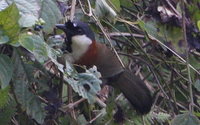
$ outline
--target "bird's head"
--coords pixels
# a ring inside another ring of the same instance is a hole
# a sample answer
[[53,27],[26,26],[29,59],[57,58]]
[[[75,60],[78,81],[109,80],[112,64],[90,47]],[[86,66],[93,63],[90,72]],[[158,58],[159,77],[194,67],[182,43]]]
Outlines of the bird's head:
[[69,52],[76,51],[78,50],[73,50],[73,46],[77,45],[81,45],[78,47],[86,47],[90,45],[91,43],[95,41],[95,37],[93,32],[90,28],[89,25],[83,22],[79,21],[75,21],[71,22],[70,20],[64,24],[56,24],[56,26],[57,28],[62,30],[64,31],[66,35],[66,39],[67,49]]
[[72,21],[74,22],[69,21],[64,24],[57,24],[56,27],[64,31],[66,35],[66,42],[67,48],[66,48],[69,53],[71,53],[73,60],[72,62],[78,61],[81,58],[87,53],[93,53],[93,51],[95,47],[95,37],[93,32],[90,28],[89,25],[83,22],[79,21]]

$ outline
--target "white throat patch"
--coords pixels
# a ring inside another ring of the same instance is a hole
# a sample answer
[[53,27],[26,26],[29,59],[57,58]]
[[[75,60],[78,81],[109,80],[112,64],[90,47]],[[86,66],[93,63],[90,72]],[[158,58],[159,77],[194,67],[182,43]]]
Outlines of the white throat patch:
[[92,44],[92,40],[85,35],[75,35],[77,36],[73,36],[71,40],[72,40],[72,45],[71,43],[72,51],[71,55],[74,60],[72,61],[76,61],[79,60],[81,56],[85,54],[85,53],[88,49],[91,44]]

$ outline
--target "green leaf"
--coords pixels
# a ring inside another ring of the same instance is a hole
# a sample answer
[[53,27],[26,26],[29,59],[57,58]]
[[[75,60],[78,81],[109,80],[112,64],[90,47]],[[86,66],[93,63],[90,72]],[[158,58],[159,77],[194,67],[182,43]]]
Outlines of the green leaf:
[[49,33],[52,32],[54,26],[62,17],[60,12],[57,6],[54,1],[50,0],[8,0],[6,1],[10,4],[13,2],[15,2],[20,12],[21,17],[19,21],[20,25],[20,26],[25,27],[29,27],[33,26],[36,22],[40,18],[44,19],[46,23],[44,26],[44,31]]
[[100,116],[96,121],[95,119],[95,124],[100,125],[107,123],[107,122],[112,120],[113,119],[113,115],[114,107],[112,104],[108,103],[108,105],[106,106],[107,107],[97,111],[98,114],[101,114],[101,118]]
[[117,15],[115,11],[111,8],[105,0],[97,0],[95,4],[95,13],[97,16],[97,17],[101,18],[105,18],[112,22],[114,21]]
[[[9,37],[8,36],[4,34],[4,32],[0,30],[0,44],[3,44],[9,42]],[[1,26],[0,29],[2,29]]]
[[[79,73],[77,74],[73,73],[73,70],[69,70],[65,72],[64,77],[65,81],[67,81],[72,87],[74,91],[78,93],[78,94],[84,98],[88,99],[89,104],[90,103],[94,103],[96,100],[96,96],[97,92],[101,90],[100,84],[103,82],[98,78],[100,77],[100,73],[97,71],[96,67],[94,67],[92,68],[88,70],[87,69],[85,73]],[[69,68],[68,66],[67,68]]]
[[161,112],[157,113],[154,114],[156,120],[161,123],[168,121],[170,118],[170,114],[165,113]]
[[[170,48],[180,54],[186,53],[185,52],[185,48],[184,43],[180,43],[183,41],[183,37],[181,31],[182,29],[178,27],[173,27],[166,24],[162,24],[158,22],[155,20],[148,20],[144,22],[143,21],[139,21],[139,25],[142,29],[146,31],[148,35],[163,43]],[[163,47],[163,49],[167,49],[165,48]]]
[[120,0],[110,0],[110,1],[114,6],[115,9],[119,12],[121,9],[120,4]]
[[56,4],[55,5],[54,1],[50,0],[43,0],[42,3],[41,14],[41,18],[46,22],[44,26],[44,31],[48,33],[51,33],[52,32],[54,27],[57,22],[58,24],[58,21],[60,21],[62,17],[61,13],[58,8]]
[[129,3],[133,2],[130,0],[120,0],[121,7],[122,6],[128,8],[132,7],[134,5]]
[[29,15],[25,14],[24,16],[23,14],[19,21],[21,27],[30,27],[34,25],[37,20],[38,20],[36,16],[33,15]]
[[200,93],[200,80],[198,78],[194,84],[194,86]]
[[155,22],[151,21],[147,22],[149,23],[140,20],[139,22],[139,26],[144,30],[150,35],[158,39],[159,41],[164,42],[165,40],[159,35],[158,34],[157,26],[156,26]]
[[200,19],[197,23],[197,26],[200,31]]
[[88,123],[85,117],[83,116],[85,115],[79,115],[77,119],[78,123],[78,125],[87,125]]
[[36,35],[21,34],[20,36],[19,43],[25,48],[33,54],[34,54],[35,57],[39,62],[44,63],[48,58],[48,52],[47,48],[48,46],[40,36]]
[[5,0],[10,4],[14,2],[19,10],[20,12],[21,17],[20,18],[19,23],[21,27],[29,27],[35,24],[35,22],[38,18],[39,17],[39,13],[41,2],[42,1],[36,0]]
[[12,77],[13,71],[13,65],[10,58],[7,56],[6,55],[0,54],[0,80],[1,86],[3,89],[7,87],[8,86],[10,81]]
[[1,109],[0,107],[0,124],[3,125],[10,125],[11,117],[15,115],[16,109],[16,104],[13,100],[9,100],[11,101],[3,108]]
[[200,112],[194,112],[194,115],[198,117],[200,117]]
[[59,118],[60,124],[58,125],[80,125],[76,122],[78,121],[74,119],[68,115],[66,115],[64,116]]
[[8,102],[9,98],[9,93],[10,87],[6,87],[5,89],[0,89],[0,108],[4,107]]
[[39,38],[35,38],[35,34],[34,36],[32,35],[25,34],[21,34],[19,38],[19,42],[21,45],[22,46],[28,50],[32,52],[33,52],[35,48],[34,46],[35,42],[38,42],[34,40],[40,39],[39,40],[39,42],[45,42],[43,40]]
[[15,4],[11,4],[10,6],[5,9],[1,11],[0,12],[0,31],[2,31],[3,32],[5,36],[2,38],[1,37],[1,36],[0,34],[0,39],[4,40],[0,41],[0,44],[5,43],[7,43],[9,39],[9,43],[16,46],[17,44],[18,46],[17,40],[18,42],[18,37],[20,30],[19,23],[18,25],[19,16],[19,12]]
[[195,116],[189,113],[185,113],[185,114],[178,115],[172,120],[172,124],[170,125],[199,125],[200,123],[199,119]]
[[63,72],[63,67],[65,67],[57,62],[57,55],[61,54],[60,53],[52,48],[47,44],[44,41],[40,36],[36,35],[21,34],[20,36],[19,43],[30,52],[34,55],[34,56],[40,63],[44,63],[47,59],[51,59],[52,63],[53,61],[56,66],[57,66],[59,70]]
[[0,36],[0,43],[3,44],[8,42],[9,40],[8,36]]
[[28,79],[28,75],[26,71],[29,70],[25,68],[27,68],[22,61],[21,62],[20,56],[17,51],[15,51],[13,57],[14,66],[15,66],[13,78],[14,86],[14,91],[16,95],[18,101],[21,105],[23,110],[25,110],[28,115],[32,117],[31,118],[35,119],[39,124],[42,124],[44,121],[44,117],[45,119],[46,114],[44,110],[43,105],[37,96],[32,93],[28,88],[29,83],[30,85],[30,80]]
[[189,4],[187,4],[187,7],[189,11],[191,19],[196,23],[197,22],[200,20],[200,14],[199,5],[198,7],[199,1],[197,0],[195,1],[194,1]]

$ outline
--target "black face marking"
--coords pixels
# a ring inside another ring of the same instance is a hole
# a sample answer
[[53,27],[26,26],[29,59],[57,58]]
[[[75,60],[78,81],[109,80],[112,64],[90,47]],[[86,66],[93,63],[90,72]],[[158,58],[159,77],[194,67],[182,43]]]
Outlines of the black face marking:
[[90,86],[88,84],[84,84],[83,87],[87,90],[85,91],[89,91],[90,90]]
[[90,29],[89,25],[83,22],[79,21],[72,21],[74,22],[69,21],[65,23],[66,29],[67,32],[65,33],[71,37],[77,35],[85,35],[91,39],[91,40],[95,40],[94,34],[92,30]]
[[89,25],[83,22],[79,21],[75,21],[71,22],[70,20],[64,24],[63,27],[57,27],[63,30],[66,34],[67,37],[66,38],[65,43],[66,41],[67,48],[66,48],[68,52],[72,52],[71,43],[72,45],[72,37],[76,35],[85,35],[93,41],[95,40],[95,37],[93,32],[90,28]]

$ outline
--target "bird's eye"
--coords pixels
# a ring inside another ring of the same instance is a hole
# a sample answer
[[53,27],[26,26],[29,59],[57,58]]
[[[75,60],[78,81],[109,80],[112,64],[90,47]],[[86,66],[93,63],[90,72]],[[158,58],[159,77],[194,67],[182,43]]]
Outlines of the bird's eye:
[[82,34],[83,32],[83,30],[79,28],[78,30],[77,30],[79,34]]

